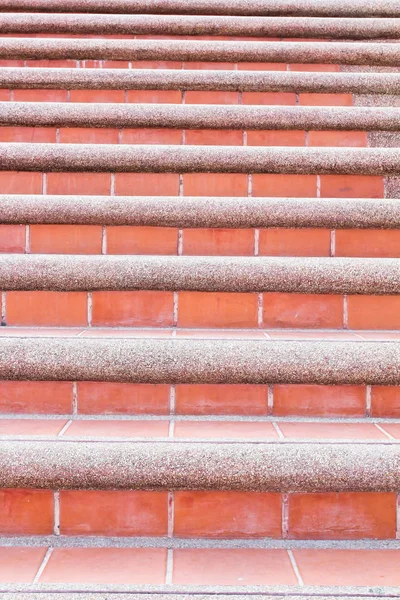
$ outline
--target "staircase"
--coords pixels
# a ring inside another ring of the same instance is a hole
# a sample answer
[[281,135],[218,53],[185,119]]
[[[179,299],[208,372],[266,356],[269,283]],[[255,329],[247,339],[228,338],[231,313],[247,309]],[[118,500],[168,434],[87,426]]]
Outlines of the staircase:
[[397,1],[275,0],[0,0],[0,382],[0,600],[179,600],[266,600],[399,598],[400,594],[400,38],[400,7]]

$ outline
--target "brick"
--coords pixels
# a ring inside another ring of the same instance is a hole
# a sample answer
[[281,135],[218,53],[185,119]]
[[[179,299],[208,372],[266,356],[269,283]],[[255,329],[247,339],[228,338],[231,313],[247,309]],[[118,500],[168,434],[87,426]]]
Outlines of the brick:
[[131,415],[142,414],[161,414],[165,415],[169,413],[170,385],[137,384],[123,383],[99,382],[77,382],[78,402],[78,413],[87,415],[94,414],[127,414]]
[[273,386],[273,414],[276,416],[302,416],[325,417],[361,417],[365,416],[366,406],[366,390],[364,386],[341,385],[337,386],[325,385],[292,385],[284,384]]
[[[42,59],[38,60],[26,60],[26,67],[47,68],[76,68],[77,60],[68,60],[46,59]],[[50,37],[56,37],[55,35]]]
[[150,491],[118,491],[82,490],[76,491],[62,490],[60,494],[60,535],[99,535],[122,536],[163,536],[167,534],[168,522],[168,492]]
[[25,583],[31,585],[48,549],[44,547],[23,547],[19,546],[9,547],[5,546],[0,548],[0,583]]
[[255,71],[286,71],[286,63],[265,63],[259,62],[261,63],[245,62],[238,62],[237,65],[238,70]]
[[286,420],[279,423],[279,427],[284,437],[288,439],[297,440],[303,440],[307,439],[318,440],[359,440],[365,442],[368,440],[375,440],[384,441],[386,437],[384,433],[380,430],[371,422],[351,423],[345,421],[333,422],[319,421],[315,422],[301,421],[296,421],[290,422]]
[[188,255],[209,255],[232,256],[249,256],[254,255],[254,230],[248,229],[186,229],[183,233],[183,254]]
[[244,416],[267,415],[267,404],[268,390],[267,386],[259,385],[187,384],[176,385],[175,406],[176,414],[185,415],[242,415]]
[[309,229],[305,228],[299,229],[290,229],[273,228],[269,229],[261,229],[259,239],[259,254],[273,256],[330,256],[330,231],[326,229]]
[[178,327],[228,327],[235,327],[240,328],[257,327],[257,316],[258,298],[257,294],[245,293],[196,292],[180,292],[178,300]]
[[67,101],[67,90],[50,90],[28,89],[25,90],[21,89],[14,89],[13,92],[13,97],[14,101],[23,102],[63,102]]
[[[108,68],[117,69],[128,69],[129,67],[129,61],[115,60],[103,60],[102,63],[102,67],[108,69]],[[129,35],[128,38],[126,39],[129,39]]]
[[10,90],[4,89],[0,89],[0,101],[9,101],[10,99]]
[[400,418],[400,387],[392,386],[372,386],[371,391],[371,414],[375,417]]
[[123,129],[121,132],[121,143],[132,144],[162,144],[177,145],[181,144],[182,138],[182,133],[180,129],[152,128],[140,128],[135,129]]
[[368,145],[367,132],[359,131],[310,131],[308,135],[308,146],[331,147],[337,146],[338,147],[365,147]]
[[184,420],[175,423],[174,438],[185,438],[192,441],[196,439],[209,439],[214,441],[222,439],[243,440],[249,440],[253,442],[255,440],[278,439],[278,435],[271,422],[253,421],[236,421],[232,420],[226,421],[217,421],[211,420],[197,421]]
[[167,420],[143,419],[85,419],[83,420],[74,420],[70,426],[64,433],[64,437],[80,438],[84,437],[107,438],[167,438],[169,431],[169,423]]
[[179,174],[171,173],[117,173],[115,179],[115,195],[149,195],[151,196],[179,195]]
[[132,61],[132,68],[135,69],[182,69],[182,61],[159,61],[143,60],[141,61]]
[[348,329],[400,329],[400,295],[378,296],[348,295]]
[[185,133],[185,143],[188,145],[224,145],[243,146],[243,131],[237,130],[187,130]]
[[288,65],[290,71],[314,72],[340,72],[340,65],[324,64],[298,64],[296,63]]
[[106,227],[107,245],[107,254],[141,254],[164,255],[176,255],[178,247],[178,231],[176,228],[160,227],[144,227],[122,226]]
[[182,92],[179,90],[129,90],[127,93],[127,103],[165,103],[180,104],[182,100]]
[[72,385],[70,382],[48,381],[3,381],[0,387],[0,412],[10,414],[14,413],[21,414],[69,414],[72,410]]
[[371,230],[355,229],[353,230],[336,230],[336,256],[353,257],[369,257],[396,258],[400,257],[400,230]]
[[281,537],[282,521],[281,495],[277,493],[271,493],[224,491],[177,491],[174,495],[174,534],[179,537],[214,538],[253,538],[270,537],[277,538]]
[[247,196],[248,184],[248,176],[244,174],[199,173],[185,173],[183,176],[183,188],[185,196],[237,196],[235,197]]
[[296,105],[296,94],[291,92],[243,92],[242,97],[242,104],[247,105]]
[[47,194],[86,195],[110,195],[111,177],[109,173],[82,173],[47,173]]
[[35,143],[33,142],[42,143],[56,143],[56,129],[48,127],[0,127],[0,142],[24,142]]
[[173,325],[173,292],[151,291],[98,291],[92,293],[92,326],[148,326],[152,327],[159,326],[167,327]]
[[32,253],[72,254],[100,254],[102,243],[102,226],[92,225],[39,225],[30,225],[30,249]]
[[305,131],[291,130],[255,130],[247,132],[247,146],[305,146]]
[[253,196],[280,197],[316,197],[317,193],[317,179],[315,175],[299,175],[277,174],[253,174],[252,179],[252,190]]
[[118,143],[118,129],[102,128],[76,128],[73,127],[69,128],[60,128],[60,143],[87,143],[114,144]]
[[83,326],[87,325],[87,292],[61,292],[39,291],[11,291],[6,293],[7,311],[7,325],[34,326]]
[[0,489],[0,531],[1,535],[49,535],[53,533],[53,492],[48,490],[18,489]]
[[0,253],[24,253],[25,249],[26,227],[23,225],[0,225]]
[[[222,62],[208,62],[204,61],[202,62],[184,62],[182,66],[184,70],[232,70],[236,67],[234,63]],[[201,37],[203,36],[198,36]],[[209,40],[212,41],[214,40]]]
[[238,104],[239,98],[238,92],[224,91],[191,91],[185,91],[185,104]]
[[289,526],[288,537],[292,539],[357,539],[370,538],[381,539],[396,538],[396,493],[360,493],[356,493],[349,493],[289,494]]
[[325,198],[336,197],[347,197],[380,198],[384,197],[384,182],[382,177],[378,176],[346,175],[321,175],[320,179],[321,193],[321,197]]
[[85,102],[94,103],[98,102],[103,103],[123,103],[125,100],[125,94],[124,90],[89,90],[78,89],[70,91],[70,102]]
[[299,105],[326,106],[353,106],[353,99],[351,94],[333,94],[303,93],[299,93]]
[[0,174],[0,185],[1,193],[6,194],[42,194],[42,173],[37,172],[7,171],[2,171]]
[[267,327],[316,328],[343,328],[343,297],[338,295],[308,294],[297,294],[273,292],[263,294],[263,325]]

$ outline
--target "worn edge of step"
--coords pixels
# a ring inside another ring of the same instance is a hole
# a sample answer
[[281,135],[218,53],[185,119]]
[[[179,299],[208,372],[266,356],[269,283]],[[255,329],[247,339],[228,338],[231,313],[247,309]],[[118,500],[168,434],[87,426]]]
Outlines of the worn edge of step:
[[325,228],[400,229],[400,199],[331,198],[327,199],[313,198],[225,197],[135,196],[113,196],[34,195],[2,194],[0,198],[0,224],[71,224],[169,227],[190,228],[214,227],[218,228],[317,227]]
[[383,295],[400,293],[400,261],[395,258],[265,257],[173,256],[123,255],[2,254],[0,258],[0,290],[92,291],[97,290],[138,290],[224,292],[270,292],[328,294],[364,294]]
[[20,13],[0,13],[0,33],[68,33],[72,35],[81,34],[119,34],[190,35],[194,36],[207,35],[299,37],[325,37],[352,39],[400,38],[400,25],[397,19],[337,18],[321,17],[266,17],[238,16],[164,15],[72,14]]
[[230,173],[352,174],[357,175],[395,175],[400,173],[400,148],[372,148],[280,147],[276,146],[266,147],[198,146],[162,145],[24,143],[0,143],[0,170],[18,171],[77,172],[112,172],[193,173],[197,172]]
[[119,104],[101,103],[95,104],[79,103],[47,102],[44,111],[42,102],[0,102],[0,126],[85,127],[108,128],[141,128],[226,129],[276,130],[289,129],[388,131],[400,131],[400,107],[341,107],[237,105],[139,104]]
[[142,13],[186,14],[233,15],[252,15],[256,16],[273,15],[314,16],[352,16],[356,17],[383,16],[400,16],[400,8],[397,0],[354,0],[344,3],[337,0],[327,0],[322,3],[318,0],[293,0],[289,3],[285,0],[248,0],[244,3],[240,0],[168,0],[115,0],[111,3],[107,0],[69,0],[67,6],[64,0],[0,0],[0,11],[29,11],[123,13],[129,14]]
[[110,69],[40,68],[1,67],[0,72],[0,88],[21,89],[137,89],[156,90],[251,91],[255,92],[288,91],[322,93],[391,94],[400,94],[400,73],[344,73],[266,72],[223,70],[213,70],[203,71],[199,70]]
[[220,490],[239,490],[287,493],[292,492],[396,492],[400,490],[400,444],[302,443],[253,443],[165,442],[150,439],[146,442],[103,442],[67,441],[56,439],[52,441],[0,441],[0,485],[4,488],[65,489],[87,489]]
[[0,341],[0,380],[87,381],[103,381],[137,383],[202,383],[257,384],[274,383],[297,384],[343,384],[400,385],[400,342],[333,341],[225,340],[113,338],[29,338],[2,337]]
[[253,62],[326,63],[357,65],[398,66],[400,59],[400,46],[396,43],[346,42],[271,42],[172,40],[134,40],[39,38],[19,38],[3,37],[0,47],[0,59],[86,59],[133,60],[193,61],[238,62],[242,61]]

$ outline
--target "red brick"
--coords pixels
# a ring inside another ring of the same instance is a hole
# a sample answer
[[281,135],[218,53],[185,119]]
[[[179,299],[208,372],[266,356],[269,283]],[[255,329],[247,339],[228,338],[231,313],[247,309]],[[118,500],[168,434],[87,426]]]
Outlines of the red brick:
[[49,535],[53,533],[53,492],[48,490],[18,489],[0,489],[0,535]]
[[179,175],[174,173],[117,173],[115,179],[115,191],[116,195],[148,195],[150,196],[179,195]]
[[259,62],[261,63],[247,62],[238,62],[237,65],[238,70],[255,71],[286,71],[286,63],[267,63]]
[[181,144],[182,138],[182,133],[180,129],[152,128],[138,128],[134,129],[123,129],[121,132],[121,143],[132,144],[162,144],[177,145]]
[[24,253],[25,249],[26,227],[23,225],[0,225],[0,253]]
[[87,292],[62,292],[40,291],[11,291],[6,293],[7,311],[7,325],[34,326],[85,326],[87,323]]
[[178,231],[176,228],[160,227],[146,227],[117,226],[113,227],[107,227],[106,231],[107,239],[107,254],[141,254],[164,255],[176,255],[178,243]]
[[94,143],[107,144],[109,143],[114,144],[118,143],[118,129],[102,128],[76,128],[73,127],[69,128],[60,128],[60,143]]
[[330,231],[326,229],[286,229],[274,228],[272,229],[261,229],[259,239],[259,254],[273,256],[330,256]]
[[317,179],[315,175],[299,175],[277,174],[253,174],[252,179],[252,190],[253,196],[280,197],[316,197],[317,193]]
[[281,537],[282,523],[281,495],[277,493],[222,491],[175,491],[174,534],[179,537],[214,538],[253,538],[270,537],[277,538]]
[[167,535],[168,517],[168,493],[156,491],[111,491],[89,490],[69,491],[60,491],[60,535],[99,535],[122,536],[163,536]]
[[0,188],[3,194],[42,194],[42,173],[36,172],[8,171],[2,171],[0,174]]
[[259,385],[245,385],[181,384],[176,386],[175,409],[177,414],[186,415],[252,415],[267,415],[267,402],[268,390],[267,386]]
[[400,329],[400,296],[377,296],[355,295],[348,295],[348,329]]
[[360,131],[310,131],[308,135],[308,146],[343,147],[367,147],[367,133]]
[[182,61],[159,61],[143,60],[141,61],[132,61],[132,68],[135,69],[177,69],[177,70],[182,68]]
[[321,175],[320,179],[321,185],[321,197],[325,198],[336,197],[345,197],[382,198],[384,195],[384,185],[383,178],[379,176],[345,175]]
[[56,143],[56,128],[36,127],[0,127],[0,142],[24,142]]
[[353,230],[336,230],[336,256],[353,257],[369,257],[396,258],[400,257],[400,230],[370,230],[355,229]]
[[[128,69],[129,67],[129,61],[115,60],[103,60],[102,63],[102,68],[106,68],[106,69],[110,68],[115,69]],[[128,38],[125,39],[129,39],[129,36]]]
[[47,194],[84,195],[110,195],[111,177],[109,173],[82,173],[47,173]]
[[[47,68],[76,68],[77,60],[68,60],[46,59],[42,59],[38,60],[26,60],[26,67]],[[43,35],[38,37],[44,37]]]
[[49,225],[30,225],[30,248],[32,253],[72,254],[100,254],[102,242],[102,226],[92,225]]
[[43,547],[23,547],[19,546],[9,547],[5,546],[0,548],[0,583],[24,583],[31,584],[45,556],[47,548]]
[[208,327],[235,327],[240,328],[257,327],[257,316],[258,298],[257,294],[241,293],[199,292],[180,292],[178,300],[178,327],[193,327],[197,328]]
[[206,173],[185,173],[183,176],[183,187],[185,196],[247,196],[248,186],[248,176],[244,174]]
[[23,102],[63,102],[67,101],[67,90],[51,90],[27,89],[25,90],[21,89],[17,89],[13,91],[13,95],[14,101]]
[[372,386],[371,391],[371,414],[375,417],[400,418],[400,387],[390,386]]
[[185,143],[188,145],[224,145],[243,146],[243,131],[237,130],[187,130],[185,133]]
[[239,96],[238,92],[224,91],[185,91],[185,104],[238,104]]
[[291,92],[243,92],[242,97],[242,103],[245,105],[296,105],[296,94]]
[[236,421],[232,420],[226,421],[217,421],[213,420],[195,421],[184,420],[175,423],[174,438],[185,438],[192,441],[196,439],[209,439],[215,441],[219,439],[249,440],[253,441],[255,440],[278,439],[278,435],[271,422],[253,421]]
[[72,385],[70,382],[50,381],[3,381],[0,387],[0,412],[10,414],[14,413],[23,414],[67,414],[71,412],[72,408]]
[[[340,72],[340,65],[324,64],[289,64],[289,71],[316,72]],[[300,40],[304,42],[304,39]]]
[[294,539],[355,539],[370,538],[381,539],[396,538],[396,493],[347,493],[289,494],[289,538]]
[[164,103],[181,104],[182,98],[182,92],[179,90],[129,90],[127,93],[127,103]]
[[78,382],[77,386],[78,394],[78,414],[169,414],[169,407],[170,385],[139,384],[100,382]]
[[250,256],[254,254],[254,230],[248,229],[186,229],[183,233],[183,254],[188,255],[214,255],[235,256],[245,255]]
[[[204,61],[202,62],[184,62],[182,66],[184,70],[232,70],[236,67],[234,63],[222,62],[208,62]],[[202,38],[202,36],[198,36],[200,37],[196,39]],[[213,39],[209,41],[214,41]]]
[[247,146],[304,146],[305,142],[305,132],[298,130],[253,130],[247,132]]
[[122,90],[89,90],[78,89],[70,91],[70,102],[85,102],[94,103],[98,102],[103,103],[123,103],[125,100],[125,92]]
[[272,292],[263,294],[263,325],[267,327],[312,328],[343,328],[343,297],[338,295],[308,294],[304,294],[276,293]]
[[299,104],[302,105],[327,106],[353,106],[353,99],[351,94],[329,94],[307,93],[299,93]]
[[10,90],[4,89],[0,89],[0,101],[9,101],[10,99]]
[[92,293],[92,326],[161,326],[165,327],[172,326],[173,322],[173,292],[151,291],[98,291]]
[[321,385],[293,385],[284,384],[273,386],[273,414],[276,416],[302,416],[325,417],[361,417],[365,416],[366,406],[366,390],[364,386],[359,386],[343,385],[339,386]]

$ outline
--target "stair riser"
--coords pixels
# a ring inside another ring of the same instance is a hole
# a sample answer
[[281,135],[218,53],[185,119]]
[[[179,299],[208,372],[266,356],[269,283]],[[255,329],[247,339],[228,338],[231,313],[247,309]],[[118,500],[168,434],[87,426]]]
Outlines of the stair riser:
[[396,529],[398,502],[396,493],[352,493],[288,494],[253,492],[183,491],[170,492],[134,491],[97,491],[63,490],[59,491],[3,488],[0,492],[1,504],[7,507],[0,519],[0,535],[126,536],[151,536],[184,538],[188,537],[214,539],[260,539],[264,538],[285,539],[395,539],[397,533]]

